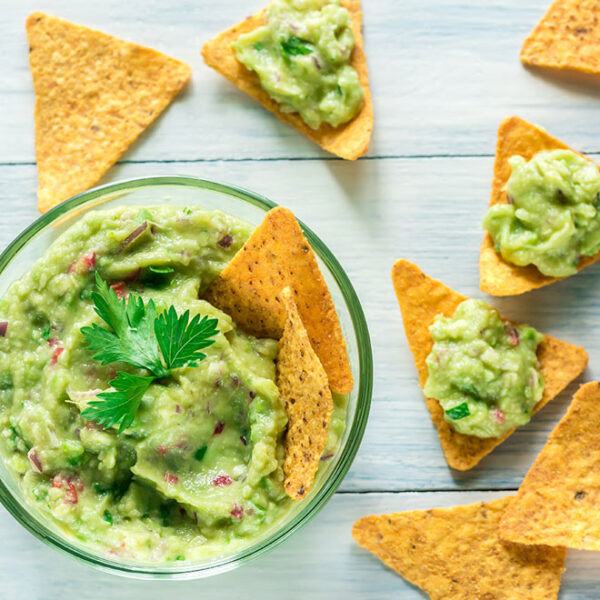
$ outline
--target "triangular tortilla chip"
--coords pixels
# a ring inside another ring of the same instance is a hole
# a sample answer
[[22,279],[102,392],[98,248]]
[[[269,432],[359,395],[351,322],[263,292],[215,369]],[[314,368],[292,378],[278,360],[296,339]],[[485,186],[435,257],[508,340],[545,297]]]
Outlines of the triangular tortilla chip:
[[256,100],[283,121],[289,124],[326,150],[345,159],[353,160],[361,156],[367,151],[370,141],[373,124],[373,108],[369,85],[366,59],[362,35],[362,13],[360,0],[341,0],[341,4],[349,11],[355,43],[351,64],[358,74],[360,83],[364,92],[364,102],[361,110],[356,117],[347,123],[335,128],[325,123],[315,130],[308,126],[297,113],[286,113],[281,111],[277,102],[261,87],[259,79],[255,72],[249,70],[237,60],[233,51],[231,45],[241,34],[245,34],[263,25],[265,9],[222,33],[205,43],[201,51],[206,64],[218,72]]
[[410,582],[425,591],[432,600],[555,600],[558,595],[566,553],[564,549],[524,546],[500,540],[498,528],[501,517],[511,498],[449,508],[364,517],[356,522],[352,534],[357,542]]
[[333,408],[333,402],[326,373],[311,345],[308,335],[304,327],[289,286],[281,292],[279,296],[285,307],[286,321],[283,334],[280,340],[277,362],[277,385],[285,402],[288,419],[288,427],[285,443],[286,454],[283,469],[285,477],[284,487],[287,493],[293,500],[300,500],[308,494],[319,466],[320,459],[328,438],[328,430]]
[[291,288],[303,322],[315,351],[326,371],[332,392],[348,394],[353,389],[353,379],[344,339],[331,294],[321,273],[315,255],[292,212],[279,206],[268,212],[263,222],[253,233],[244,246],[211,284],[205,296],[208,301],[230,315],[239,326],[258,337],[280,338],[284,327],[286,311],[278,296],[281,290],[287,286]]
[[[402,314],[406,336],[415,360],[421,388],[425,385],[428,375],[426,360],[433,346],[429,328],[438,314],[442,313],[447,317],[451,317],[459,304],[467,298],[426,275],[415,265],[405,260],[398,260],[393,267],[392,277]],[[538,347],[537,354],[545,384],[542,398],[532,412],[537,412],[559,393],[584,370],[588,359],[587,352],[582,348],[546,335]],[[480,438],[459,433],[444,419],[443,409],[436,399],[425,398],[433,422],[437,428],[441,445],[449,465],[458,470],[472,469],[484,457],[513,433],[514,429],[499,438]]]
[[39,184],[38,205],[40,211],[44,212],[64,200],[91,187],[116,161],[132,143],[168,105],[191,76],[190,66],[155,51],[36,11],[27,18],[26,27],[30,50],[29,57],[36,97],[35,110],[35,134]]
[[508,507],[501,524],[501,535],[508,540],[529,544],[543,544],[590,550],[600,550],[600,383],[592,382],[582,386],[575,395],[566,414],[553,431],[521,485],[518,494]]
[[[507,159],[517,154],[529,160],[537,153],[543,150],[566,149],[570,148],[541,129],[517,117],[513,116],[503,121],[499,127],[490,206],[500,203],[508,203],[505,188],[512,171]],[[522,267],[506,262],[495,249],[491,235],[486,231],[481,247],[479,265],[481,291],[497,296],[505,296],[516,295],[548,285],[559,280],[557,278],[545,276],[533,265]],[[593,256],[582,257],[578,269],[580,270],[600,258],[600,253]]]
[[523,63],[535,66],[554,69],[568,69],[593,74],[600,74],[600,23],[598,19],[598,4],[596,0],[556,0],[550,7],[546,14],[523,43],[520,57]]

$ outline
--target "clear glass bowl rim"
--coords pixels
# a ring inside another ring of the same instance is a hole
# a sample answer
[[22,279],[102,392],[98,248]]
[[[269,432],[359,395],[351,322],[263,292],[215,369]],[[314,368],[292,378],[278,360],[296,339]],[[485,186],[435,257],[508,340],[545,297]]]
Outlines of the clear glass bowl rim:
[[[345,300],[352,322],[357,341],[360,375],[356,409],[347,441],[340,459],[329,477],[303,510],[283,527],[258,543],[243,549],[236,554],[207,564],[170,567],[139,565],[124,563],[98,556],[70,544],[67,538],[59,536],[27,512],[13,496],[6,484],[0,478],[0,501],[12,516],[32,534],[46,544],[78,560],[103,571],[135,578],[150,579],[194,579],[225,572],[246,563],[274,548],[307,523],[324,507],[340,485],[351,465],[360,445],[368,418],[372,394],[373,376],[372,350],[366,320],[356,292],[340,264],[323,242],[303,222],[299,222],[309,243],[335,280]],[[63,202],[44,214],[17,236],[0,255],[0,275],[21,250],[42,230],[70,211],[107,195],[151,186],[175,186],[192,187],[228,195],[267,211],[278,205],[260,195],[236,186],[191,176],[153,176],[135,178],[99,186],[79,194]]]

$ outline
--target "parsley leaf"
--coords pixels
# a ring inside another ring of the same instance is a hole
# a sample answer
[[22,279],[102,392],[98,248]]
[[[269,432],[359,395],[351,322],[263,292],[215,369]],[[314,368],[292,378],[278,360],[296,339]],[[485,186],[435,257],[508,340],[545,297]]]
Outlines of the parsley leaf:
[[131,293],[127,299],[119,299],[114,291],[96,272],[96,290],[92,295],[96,312],[110,329],[106,329],[95,323],[90,327],[81,328],[89,349],[94,352],[93,358],[105,365],[114,362],[121,362],[150,371],[152,376],[141,376],[119,371],[110,384],[117,391],[103,392],[80,413],[83,417],[96,422],[107,428],[119,425],[118,434],[132,424],[143,396],[152,382],[171,375],[172,370],[185,367],[196,367],[206,356],[201,350],[213,344],[218,333],[218,319],[196,315],[190,320],[189,310],[179,316],[173,306],[158,316],[153,300],[145,304],[142,298]]
[[142,399],[150,385],[156,377],[144,377],[124,372],[118,372],[116,378],[109,383],[117,392],[102,392],[97,395],[98,400],[90,402],[86,408],[82,411],[81,416],[102,425],[107,428],[119,425],[118,433],[120,434],[132,424]]
[[459,420],[470,416],[469,406],[466,402],[457,406],[445,411],[445,414],[453,420]]
[[158,377],[163,377],[169,374],[162,363],[154,335],[154,322],[156,318],[156,309],[152,299],[145,306],[141,297],[132,295],[127,299],[123,298],[119,300],[114,290],[107,285],[96,272],[96,290],[92,295],[96,312],[111,329],[105,329],[96,324],[81,329],[90,350],[96,352],[92,357],[104,365],[114,362],[122,362],[148,370]]
[[199,350],[212,345],[215,340],[211,338],[218,333],[217,324],[217,319],[209,319],[206,315],[201,318],[198,314],[189,322],[189,310],[179,316],[172,305],[169,310],[159,315],[155,322],[155,334],[164,359],[169,369],[175,369],[183,367],[194,367],[207,356]]
[[289,56],[304,55],[311,53],[312,49],[307,41],[301,39],[295,36],[292,36],[287,40],[280,43],[285,54]]
[[45,340],[49,340],[50,338],[51,328],[49,323],[48,323],[42,332],[41,337]]

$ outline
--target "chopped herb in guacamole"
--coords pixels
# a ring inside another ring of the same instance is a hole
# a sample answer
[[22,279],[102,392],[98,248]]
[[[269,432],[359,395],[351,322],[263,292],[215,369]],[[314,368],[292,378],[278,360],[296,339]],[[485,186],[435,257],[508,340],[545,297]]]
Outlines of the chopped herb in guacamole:
[[460,304],[452,317],[437,316],[430,329],[434,344],[431,352],[427,358],[428,376],[424,391],[427,396],[438,400],[444,410],[445,418],[459,433],[484,438],[499,437],[508,431],[529,421],[533,409],[542,397],[544,383],[539,368],[535,350],[544,337],[530,326],[513,324],[503,321],[495,310],[481,300],[468,299]]
[[354,45],[354,38],[347,9],[340,6],[339,0],[273,0],[266,13],[266,24],[247,34],[241,35],[232,45],[237,59],[249,69],[256,72],[263,87],[273,99],[277,101],[284,112],[297,112],[311,128],[316,129],[324,122],[336,127],[351,120],[359,112],[363,102],[363,92],[357,73],[350,63]]
[[490,232],[497,250],[505,260],[518,266],[535,265],[544,276],[565,277],[576,273],[581,257],[596,254],[600,249],[600,171],[594,163],[569,150],[540,151],[529,162],[517,155],[509,160],[512,171],[506,187],[509,203],[496,205],[490,208],[482,225]]

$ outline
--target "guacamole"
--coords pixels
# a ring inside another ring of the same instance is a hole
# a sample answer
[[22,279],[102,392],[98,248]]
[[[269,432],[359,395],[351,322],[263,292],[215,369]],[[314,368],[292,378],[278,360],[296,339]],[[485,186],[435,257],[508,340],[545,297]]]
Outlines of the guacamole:
[[[0,304],[0,445],[6,466],[14,473],[32,510],[41,513],[64,533],[92,547],[123,559],[159,564],[226,554],[265,532],[292,507],[283,487],[284,435],[288,419],[275,382],[276,340],[255,338],[241,331],[229,316],[199,298],[215,276],[224,268],[251,233],[251,226],[223,213],[169,206],[125,207],[88,213],[61,236],[20,280],[12,284]],[[217,319],[218,332],[198,366],[175,369],[169,378],[155,380],[144,395],[133,424],[119,435],[116,427],[106,429],[80,416],[89,403],[108,390],[117,370],[144,376],[145,370],[119,363],[103,365],[93,358],[80,329],[100,321],[92,302],[96,271],[121,296],[133,293],[154,301],[159,312],[173,306],[179,315],[186,311]],[[344,426],[344,398],[337,397],[324,459],[333,455]]]
[[297,112],[310,128],[317,129],[324,122],[336,127],[351,120],[361,109],[363,101],[363,91],[356,71],[350,64],[355,41],[347,9],[340,6],[339,0],[273,0],[266,13],[266,24],[238,38],[232,45],[237,59],[249,69],[255,71],[264,90],[278,103],[283,112]]
[[498,204],[490,208],[484,219],[483,226],[492,236],[496,249],[505,260],[519,266],[534,264],[542,274],[554,277],[565,277],[576,273],[581,257],[596,254],[600,249],[600,171],[594,163],[569,150],[540,151],[529,162],[520,156],[514,156],[509,160],[512,171],[506,187],[509,204]]
[[513,324],[503,321],[495,310],[481,300],[468,299],[462,302],[450,319],[439,314],[430,328],[433,344],[432,350],[426,360],[429,373],[424,392],[428,397],[437,399],[444,410],[445,419],[459,433],[484,438],[500,437],[508,431],[529,421],[533,409],[542,397],[544,384],[535,351],[544,337],[530,326]]

